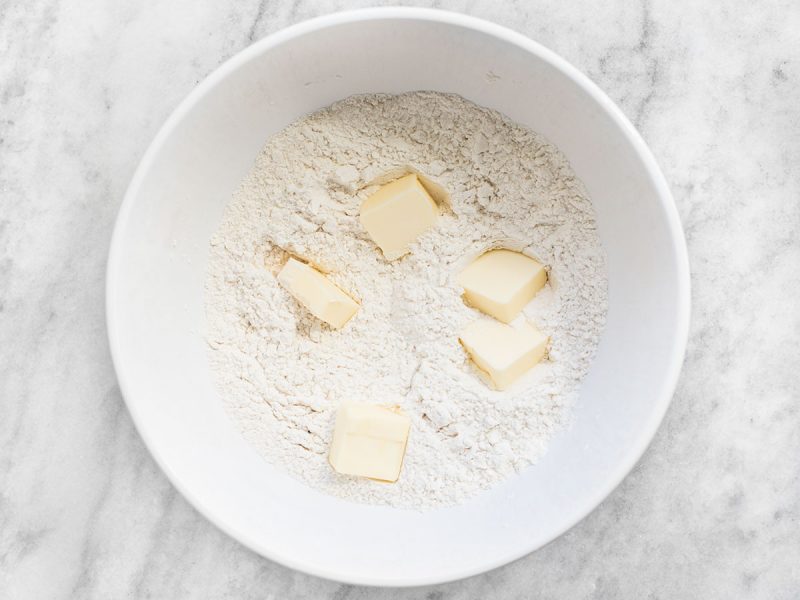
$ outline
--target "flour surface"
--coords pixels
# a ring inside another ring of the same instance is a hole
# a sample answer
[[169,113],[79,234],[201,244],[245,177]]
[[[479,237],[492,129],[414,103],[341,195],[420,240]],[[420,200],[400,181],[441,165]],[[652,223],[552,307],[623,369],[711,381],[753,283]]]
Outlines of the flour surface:
[[[228,205],[221,225],[211,242],[206,301],[210,365],[229,417],[266,460],[315,488],[357,502],[421,509],[461,502],[538,461],[552,436],[569,422],[569,410],[594,355],[607,310],[607,276],[591,203],[562,153],[536,133],[454,95],[424,92],[399,95],[354,96],[302,119],[272,137]],[[513,247],[537,257],[550,268],[550,282],[524,311],[552,340],[549,357],[507,392],[489,391],[469,363],[457,339],[460,329],[482,315],[464,304],[455,278],[462,267],[484,250],[498,246]],[[337,475],[326,461],[337,407],[342,400],[398,404],[411,416],[412,427],[401,477],[394,485]],[[435,226],[417,240],[404,258],[388,263],[358,222],[359,206],[379,181],[414,169],[444,187],[451,196]],[[341,330],[333,330],[311,316],[276,281],[275,275],[289,253],[304,257],[329,272],[329,277],[361,302],[359,313]]]

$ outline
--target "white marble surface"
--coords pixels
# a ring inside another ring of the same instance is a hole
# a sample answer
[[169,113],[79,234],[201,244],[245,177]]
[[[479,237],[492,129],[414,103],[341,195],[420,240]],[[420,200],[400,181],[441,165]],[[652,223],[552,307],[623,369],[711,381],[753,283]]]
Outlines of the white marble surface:
[[399,591],[353,588],[303,575],[260,558],[214,528],[185,502],[156,467],[133,428],[116,384],[105,337],[103,279],[110,233],[124,190],[143,151],[175,104],[222,61],[265,34],[311,16],[372,3],[358,1],[164,2],[0,0],[0,598],[429,598],[799,598],[800,592],[800,241],[800,6],[794,1],[649,2],[567,3],[557,0],[499,2],[451,0],[426,4],[481,16],[518,29],[560,53],[602,86],[641,129],[671,184],[686,229],[693,271],[693,325],[687,360],[674,402],[656,439],[637,468],[600,508],[566,535],[539,552],[486,575],[443,586]]

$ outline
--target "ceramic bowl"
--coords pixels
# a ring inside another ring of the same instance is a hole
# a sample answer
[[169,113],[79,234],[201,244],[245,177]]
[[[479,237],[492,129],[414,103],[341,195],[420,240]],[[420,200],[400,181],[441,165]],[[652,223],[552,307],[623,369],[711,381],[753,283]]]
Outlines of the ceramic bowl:
[[[633,467],[652,438],[670,402],[685,351],[689,317],[689,272],[684,238],[670,192],[648,148],[623,114],[593,83],[558,56],[524,36],[488,22],[455,14],[421,9],[371,9],[320,17],[268,36],[227,61],[196,88],[173,113],[149,147],[127,191],[114,232],[108,264],[107,314],[110,345],[120,386],[138,430],[158,464],[186,498],[218,527],[261,555],[300,570],[341,581],[377,585],[417,585],[462,578],[505,564],[553,540],[593,510]],[[572,426],[555,437],[542,461],[462,505],[423,512],[353,504],[315,491],[266,463],[243,439],[226,416],[210,375],[204,338],[204,281],[210,237],[220,223],[223,208],[268,137],[303,115],[354,94],[415,90],[450,92],[496,110],[546,136],[564,152],[591,195],[609,268],[609,309],[607,323],[591,370],[583,383]]]

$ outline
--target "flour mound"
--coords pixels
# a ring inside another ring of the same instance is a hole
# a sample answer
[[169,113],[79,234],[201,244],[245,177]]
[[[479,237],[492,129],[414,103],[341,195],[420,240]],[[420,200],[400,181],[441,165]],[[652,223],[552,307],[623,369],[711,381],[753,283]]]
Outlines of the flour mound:
[[[271,138],[228,205],[221,226],[212,239],[206,289],[207,335],[210,365],[227,412],[247,440],[271,463],[315,488],[357,502],[421,509],[461,502],[537,461],[553,435],[568,422],[569,410],[594,355],[607,310],[607,276],[591,203],[562,153],[536,133],[454,95],[424,92],[399,95],[354,96],[301,119]],[[525,310],[525,315],[553,339],[548,358],[507,392],[490,391],[477,375],[456,338],[463,327],[482,315],[463,303],[456,275],[472,258],[498,244],[526,251],[550,267],[550,281]],[[400,481],[391,485],[336,474],[326,460],[337,408],[343,400],[399,404],[413,421]],[[411,246],[411,254],[388,263],[358,222],[359,206],[386,173],[418,171],[444,187],[451,194],[437,223]],[[313,317],[277,284],[275,275],[289,253],[305,257],[329,272],[329,278],[359,301],[362,308],[342,330],[333,330]]]

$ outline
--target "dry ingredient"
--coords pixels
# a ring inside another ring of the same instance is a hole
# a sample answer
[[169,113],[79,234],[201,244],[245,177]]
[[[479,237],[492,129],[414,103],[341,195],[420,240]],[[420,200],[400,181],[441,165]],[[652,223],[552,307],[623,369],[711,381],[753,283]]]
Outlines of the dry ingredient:
[[[299,120],[271,138],[227,207],[222,223],[211,242],[206,304],[210,364],[226,410],[246,438],[268,461],[318,489],[353,501],[420,509],[461,502],[538,460],[553,434],[568,423],[569,410],[594,354],[606,314],[606,272],[592,207],[583,187],[559,151],[535,133],[455,95],[421,92],[401,95],[354,96]],[[505,392],[486,389],[456,338],[480,313],[463,302],[457,276],[474,259],[496,246],[525,252],[549,267],[549,282],[522,311],[552,341],[548,357]],[[337,474],[327,462],[337,409],[345,400],[399,406],[412,424],[402,472],[394,485]],[[410,253],[389,263],[359,221],[359,208],[379,185],[406,173],[417,173],[442,210],[435,225],[409,244]],[[352,294],[361,308],[342,329],[333,329],[305,310],[275,279],[290,254],[307,259],[339,288]]]

